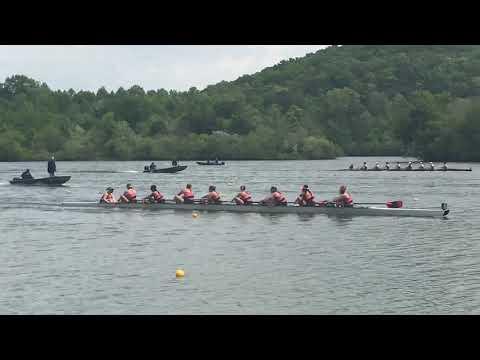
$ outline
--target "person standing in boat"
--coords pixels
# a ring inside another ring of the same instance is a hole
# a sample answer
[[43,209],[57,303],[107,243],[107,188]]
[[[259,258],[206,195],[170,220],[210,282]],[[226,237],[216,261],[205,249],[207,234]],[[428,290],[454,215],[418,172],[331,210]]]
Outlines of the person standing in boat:
[[118,199],[118,202],[123,203],[135,203],[137,202],[136,195],[137,195],[136,191],[132,185],[131,184],[127,184],[126,187],[127,187],[127,191],[125,191],[123,195]]
[[210,187],[209,185],[208,193],[201,198],[201,202],[204,204],[221,204],[220,195],[217,191],[216,193],[216,187],[212,185]]
[[192,186],[191,184],[187,184],[185,188],[180,191],[177,195],[175,195],[174,199],[176,203],[193,204],[194,202],[194,194],[192,190]]
[[55,171],[56,173],[56,165],[54,156],[52,156],[50,160],[48,160],[47,166],[47,170],[51,178],[52,176],[53,178]]
[[276,206],[287,206],[287,198],[280,192],[278,190],[276,186],[272,186],[270,190],[271,193],[272,194],[259,202],[261,205]]
[[345,185],[341,185],[339,191],[339,196],[333,199],[333,201],[336,205],[338,207],[352,207],[353,205],[353,197],[347,192],[347,188]]
[[237,194],[232,201],[236,201],[234,202],[238,205],[250,205],[253,203],[251,193],[247,191],[246,192],[246,188],[243,184],[240,188],[240,193]]
[[116,203],[116,201],[113,194],[114,189],[110,187],[109,186],[106,190],[106,191],[102,196],[100,200],[100,203]]
[[156,185],[151,185],[150,190],[151,188],[151,194],[146,197],[143,199],[143,203],[165,203],[165,199],[163,194],[158,191]]
[[24,179],[33,179],[33,176],[31,174],[29,169],[27,169],[21,174],[21,178]]
[[299,196],[297,198],[295,202],[295,203],[300,205],[301,206],[315,206],[316,204],[314,199],[314,195],[307,185],[304,185]]
[[367,164],[368,163],[364,162],[362,168],[361,166],[361,170],[366,170],[364,171],[368,170]]

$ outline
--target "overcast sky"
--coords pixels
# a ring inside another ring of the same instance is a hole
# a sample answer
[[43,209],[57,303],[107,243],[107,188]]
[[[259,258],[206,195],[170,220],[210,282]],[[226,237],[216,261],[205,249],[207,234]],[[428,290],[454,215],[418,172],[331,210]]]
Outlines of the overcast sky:
[[300,57],[326,47],[326,45],[307,46],[303,45],[217,45],[213,46],[195,45],[116,46],[66,45],[47,46],[43,45],[29,46],[18,46],[2,45],[0,49],[0,83],[7,77],[16,74],[22,74],[49,85],[51,89],[97,90],[104,85],[109,90],[116,90],[120,87],[128,88],[136,84],[142,86],[145,90],[165,88],[163,89],[187,90],[193,86],[202,89],[208,85],[217,83],[223,80],[231,81],[245,74],[252,74],[281,61],[294,57]]

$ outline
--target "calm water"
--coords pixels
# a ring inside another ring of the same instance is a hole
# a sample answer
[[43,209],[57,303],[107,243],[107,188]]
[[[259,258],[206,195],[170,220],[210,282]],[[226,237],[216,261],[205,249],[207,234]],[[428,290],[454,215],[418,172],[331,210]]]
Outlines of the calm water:
[[[57,162],[58,175],[72,175],[71,181],[59,188],[12,186],[7,181],[28,167],[36,178],[46,176],[46,163],[0,163],[0,188],[4,196],[0,209],[0,314],[344,314],[386,313],[391,314],[441,314],[480,313],[480,168],[475,164],[450,164],[451,167],[473,167],[473,172],[426,173],[408,172],[329,172],[324,170],[346,168],[352,161],[359,165],[364,159],[344,158],[332,161],[258,161],[230,162],[224,167],[207,167],[185,162],[190,167],[178,174],[142,174],[143,166],[150,162]],[[341,183],[347,183],[355,201],[374,202],[402,199],[407,207],[437,207],[447,201],[452,212],[448,219],[354,217],[349,219],[319,215],[312,216],[221,213],[201,213],[195,220],[189,212],[114,209],[60,209],[53,206],[19,205],[26,202],[96,201],[107,186],[113,185],[118,196],[128,182],[133,183],[142,197],[153,182],[170,197],[189,181],[193,184],[196,195],[203,195],[210,184],[216,184],[218,190],[231,199],[240,185],[245,183],[256,199],[263,197],[274,183],[293,201],[304,182],[322,199],[334,197]],[[187,275],[180,280],[175,278],[176,268],[183,268]],[[387,158],[368,158],[370,163]],[[169,166],[166,162],[157,162],[158,167]]]

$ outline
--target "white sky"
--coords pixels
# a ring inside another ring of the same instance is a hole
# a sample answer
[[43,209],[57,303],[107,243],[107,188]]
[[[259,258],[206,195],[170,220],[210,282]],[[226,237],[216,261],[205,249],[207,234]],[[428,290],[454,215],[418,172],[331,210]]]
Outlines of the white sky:
[[67,90],[71,88],[77,91],[81,89],[95,91],[104,85],[107,90],[116,90],[120,87],[128,88],[136,84],[147,90],[165,88],[163,89],[187,90],[193,86],[202,89],[208,85],[217,83],[223,80],[230,81],[246,74],[251,74],[293,57],[300,57],[326,47],[326,45],[196,45],[48,45],[20,46],[16,45],[1,45],[0,50],[0,83],[7,77],[16,74],[26,75],[38,81],[47,83],[50,88]]

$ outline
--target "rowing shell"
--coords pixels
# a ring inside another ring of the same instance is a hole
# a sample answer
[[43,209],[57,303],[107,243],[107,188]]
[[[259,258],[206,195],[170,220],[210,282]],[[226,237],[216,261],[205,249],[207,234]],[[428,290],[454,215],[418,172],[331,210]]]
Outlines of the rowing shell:
[[261,213],[282,213],[305,214],[320,214],[350,216],[382,216],[405,217],[429,217],[444,218],[449,214],[450,210],[446,209],[420,209],[398,208],[389,208],[358,206],[352,207],[312,207],[290,206],[233,205],[229,204],[176,204],[172,203],[154,204],[132,203],[122,203],[112,204],[89,202],[64,202],[59,205],[63,207],[84,208],[131,208],[163,210],[206,211],[248,212]]

